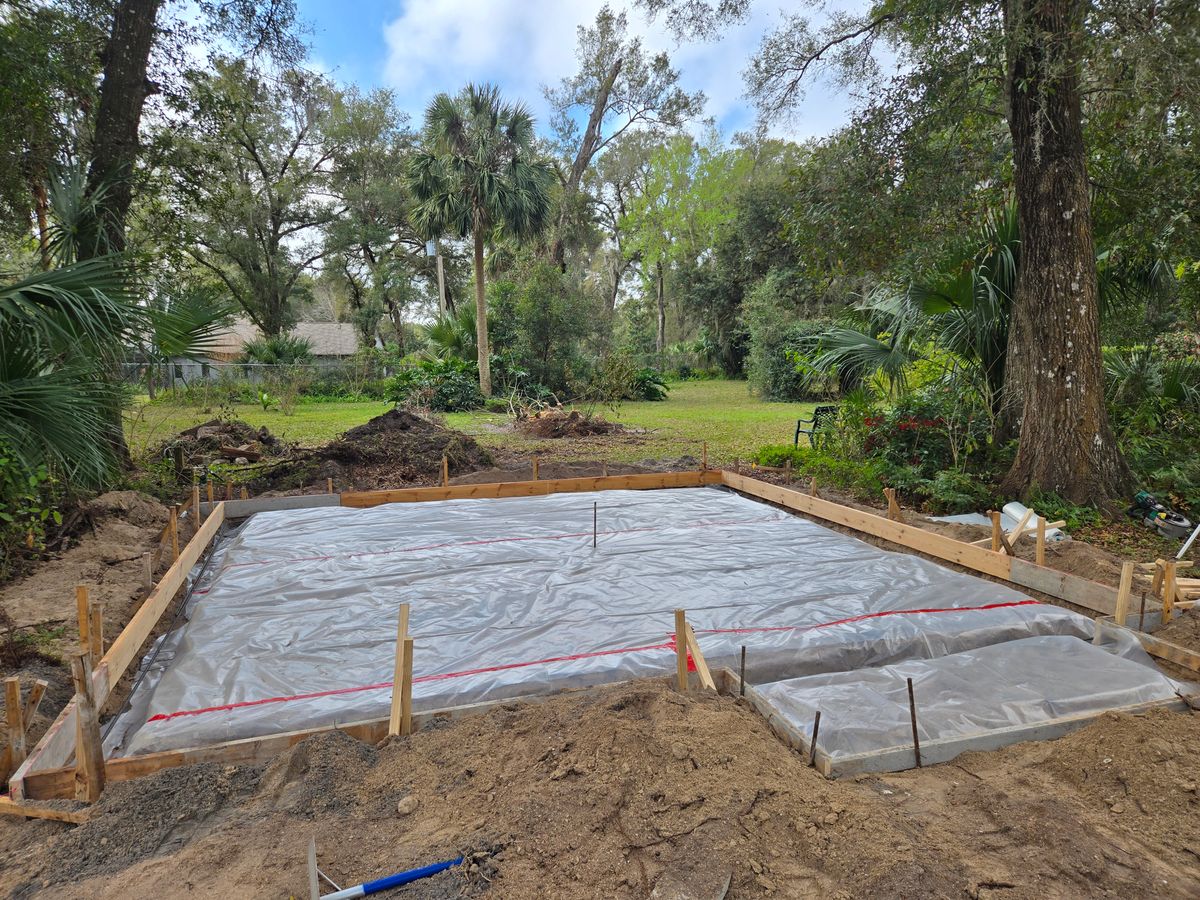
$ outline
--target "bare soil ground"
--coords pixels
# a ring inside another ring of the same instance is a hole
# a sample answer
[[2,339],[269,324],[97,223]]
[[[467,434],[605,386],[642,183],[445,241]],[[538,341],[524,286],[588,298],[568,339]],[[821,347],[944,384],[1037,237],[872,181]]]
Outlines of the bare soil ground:
[[1189,714],[1113,715],[1065,739],[961,757],[955,763],[897,774],[827,782],[782,745],[752,711],[731,698],[677,694],[658,682],[638,682],[527,706],[509,706],[373,748],[337,732],[311,739],[260,767],[192,766],[109,788],[87,825],[0,822],[0,861],[9,895],[83,898],[304,897],[307,840],[316,836],[321,866],[342,886],[466,853],[470,864],[395,894],[414,897],[492,896],[500,898],[969,897],[1200,896],[1200,861],[1195,844],[1200,719]]
[[[752,711],[728,698],[679,696],[656,683],[643,682],[526,706],[511,706],[375,748],[336,733],[314,738],[262,767],[191,766],[109,788],[87,826],[0,818],[0,895],[60,897],[306,896],[304,862],[309,836],[316,836],[323,868],[342,886],[466,852],[472,864],[394,893],[397,897],[599,897],[966,897],[1200,896],[1200,854],[1195,825],[1200,819],[1200,722],[1195,715],[1162,712],[1136,717],[1113,715],[1065,739],[964,756],[949,764],[890,775],[826,782],[774,737]],[[167,511],[145,496],[124,492],[98,498],[79,541],[21,581],[0,587],[0,600],[22,624],[63,629],[15,670],[26,688],[38,676],[52,682],[31,736],[35,741],[70,697],[69,675],[51,659],[77,644],[73,585],[86,582],[106,605],[106,632],[115,636],[145,596],[141,553],[152,548]],[[1112,553],[1077,543],[1049,549],[1048,564],[1114,584],[1120,561]],[[529,477],[529,461],[513,456],[496,468],[460,473],[455,481],[493,481]],[[603,464],[543,465],[542,478],[602,474]],[[606,469],[610,472],[694,467],[694,459]],[[1191,613],[1171,627],[1197,628]]]

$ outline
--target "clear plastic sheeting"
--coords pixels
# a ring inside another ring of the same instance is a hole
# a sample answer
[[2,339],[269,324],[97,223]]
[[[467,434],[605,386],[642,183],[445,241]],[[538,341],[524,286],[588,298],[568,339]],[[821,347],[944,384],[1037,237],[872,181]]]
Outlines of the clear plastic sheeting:
[[[414,709],[430,709],[673,672],[673,609],[683,607],[711,666],[736,666],[740,647],[746,644],[749,680],[760,681],[935,657],[1045,633],[1090,638],[1093,626],[1088,618],[1032,600],[1006,586],[958,573],[909,554],[888,552],[723,489],[697,488],[395,504],[366,509],[335,507],[258,513],[222,542],[197,580],[184,625],[164,637],[154,666],[109,738],[109,751],[121,754],[180,748],[311,727],[386,717],[389,706],[399,604],[411,604],[410,634],[414,639]],[[593,503],[599,524],[593,548]]]
[[[1077,638],[1064,636],[1036,636],[930,659],[916,659],[883,667],[802,677],[757,686],[755,690],[804,742],[811,742],[815,713],[822,712],[816,750],[830,758],[834,772],[854,758],[896,750],[905,751],[899,763],[889,762],[877,768],[896,769],[912,765],[908,755],[913,746],[907,679],[912,678],[918,718],[918,735],[924,755],[940,762],[969,749],[986,749],[1037,736],[1035,728],[1126,707],[1175,700],[1178,685],[1155,668],[1109,652]],[[876,767],[859,764],[856,769]]]

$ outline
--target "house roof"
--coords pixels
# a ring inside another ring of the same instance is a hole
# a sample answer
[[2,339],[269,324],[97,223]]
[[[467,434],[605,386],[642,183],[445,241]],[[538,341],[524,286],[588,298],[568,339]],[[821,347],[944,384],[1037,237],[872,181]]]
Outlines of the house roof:
[[[296,325],[293,334],[308,341],[311,345],[313,355],[321,357],[340,357],[352,355],[358,350],[358,337],[353,325],[349,323],[301,322]],[[208,356],[231,358],[240,355],[246,343],[261,336],[259,328],[248,320],[239,319],[217,334],[209,346]]]

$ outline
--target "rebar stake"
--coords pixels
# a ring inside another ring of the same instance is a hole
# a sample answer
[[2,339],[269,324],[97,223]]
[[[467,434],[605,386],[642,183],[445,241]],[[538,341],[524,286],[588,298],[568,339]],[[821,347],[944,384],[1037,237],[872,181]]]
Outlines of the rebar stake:
[[909,701],[912,732],[916,767],[921,768],[922,764],[918,733],[917,717],[915,703],[913,684],[912,678],[907,678],[907,686]]

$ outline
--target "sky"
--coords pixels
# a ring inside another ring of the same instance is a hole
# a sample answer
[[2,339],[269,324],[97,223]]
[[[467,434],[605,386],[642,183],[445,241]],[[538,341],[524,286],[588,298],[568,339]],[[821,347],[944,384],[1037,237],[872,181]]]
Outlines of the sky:
[[[364,88],[387,87],[394,91],[400,107],[419,125],[427,102],[439,91],[453,92],[471,80],[498,83],[507,98],[524,100],[533,110],[541,128],[549,118],[540,86],[555,83],[575,72],[576,28],[593,22],[603,0],[298,0],[299,14],[311,26],[312,64],[343,84],[355,83]],[[613,9],[628,8],[630,32],[641,36],[647,50],[668,52],[686,90],[702,90],[708,98],[706,115],[714,117],[724,137],[754,127],[754,111],[744,96],[742,72],[765,32],[779,19],[779,2],[758,2],[749,21],[726,31],[720,41],[677,46],[661,23],[648,23],[630,0],[610,0]],[[851,102],[846,94],[814,80],[794,122],[773,129],[776,134],[798,140],[828,134],[846,121]]]

